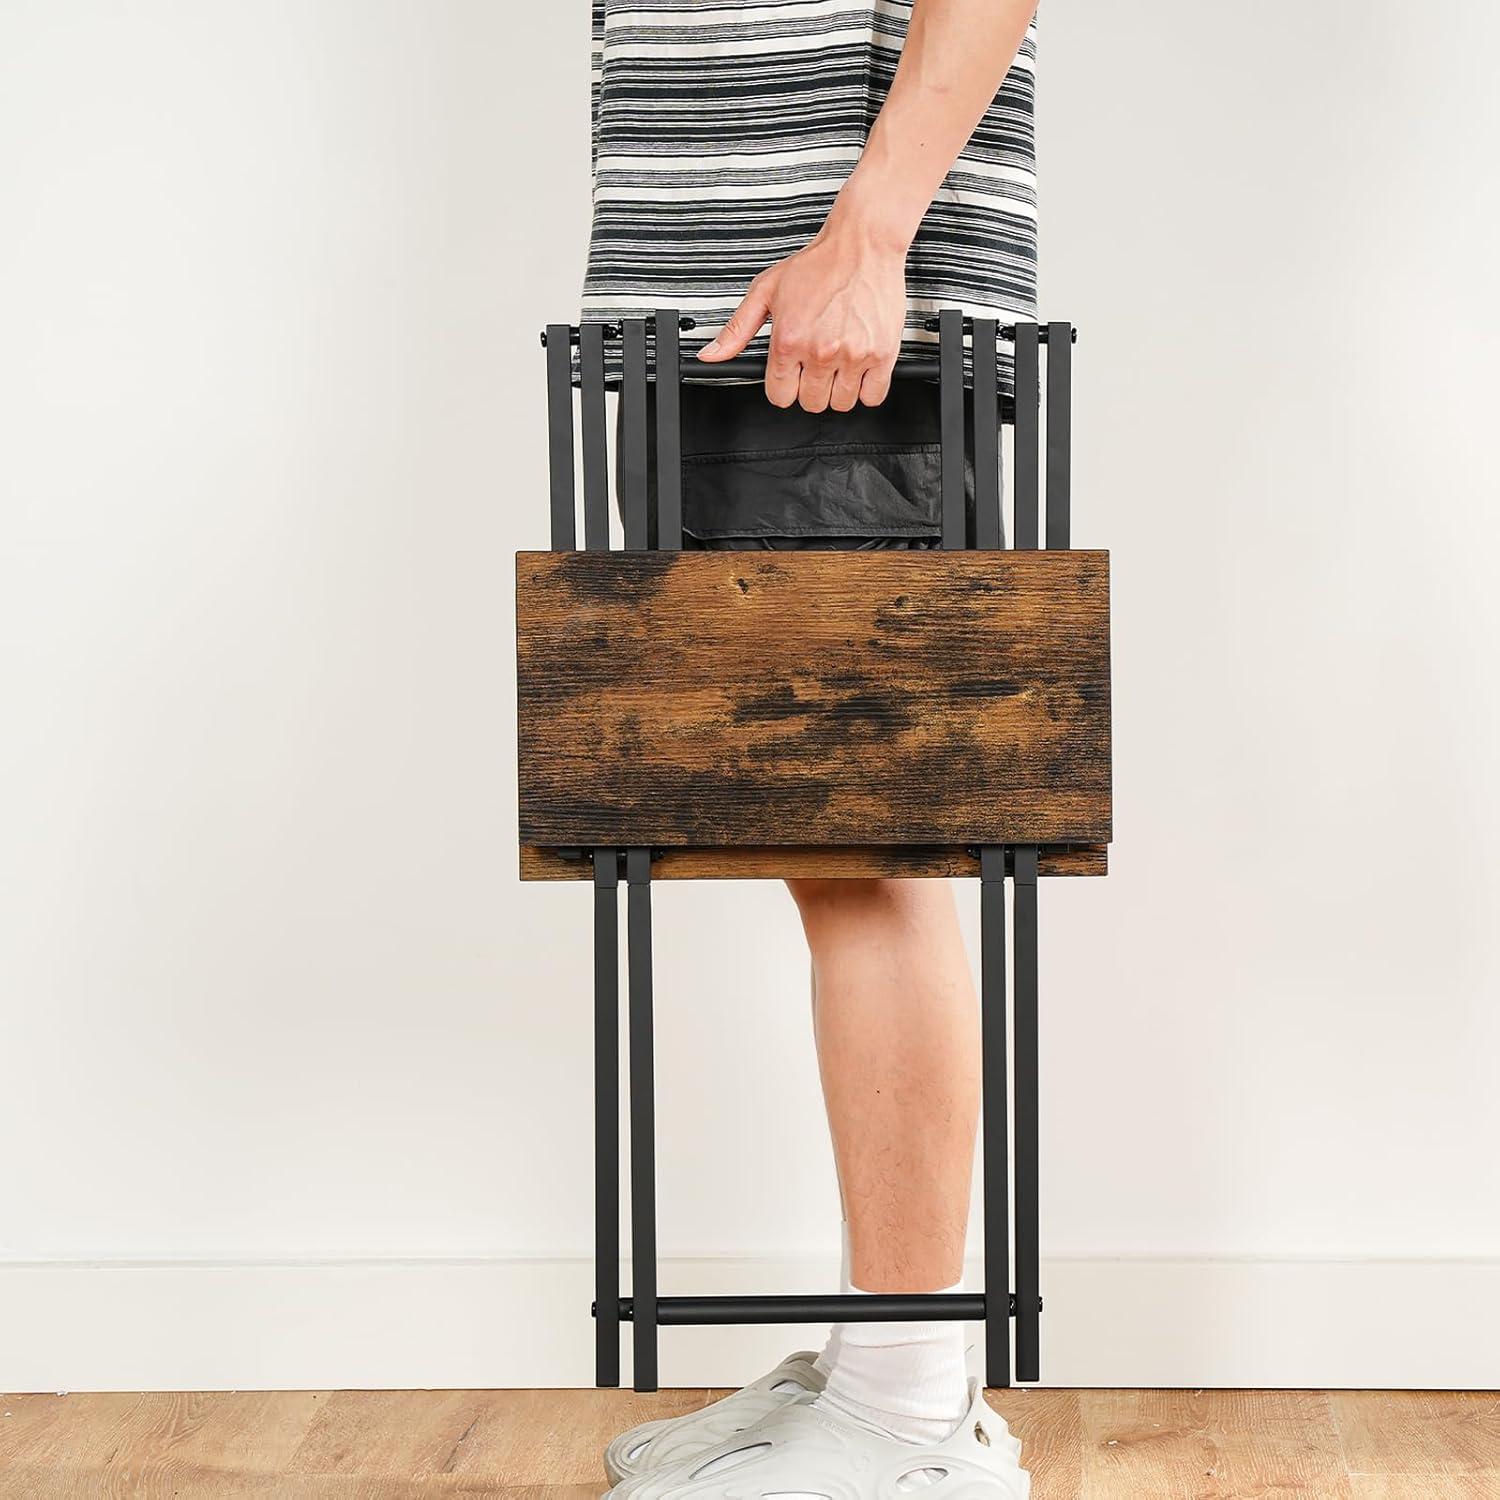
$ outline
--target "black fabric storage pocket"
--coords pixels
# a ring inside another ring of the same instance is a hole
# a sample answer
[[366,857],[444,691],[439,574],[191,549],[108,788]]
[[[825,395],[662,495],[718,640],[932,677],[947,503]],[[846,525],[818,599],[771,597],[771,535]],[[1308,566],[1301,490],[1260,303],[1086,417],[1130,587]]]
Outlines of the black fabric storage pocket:
[[[896,382],[882,406],[813,413],[771,405],[761,385],[686,384],[682,387],[683,525],[685,546],[806,547],[935,546],[941,536],[941,455],[938,387],[931,382]],[[973,510],[973,464],[965,458],[965,492],[970,517]]]

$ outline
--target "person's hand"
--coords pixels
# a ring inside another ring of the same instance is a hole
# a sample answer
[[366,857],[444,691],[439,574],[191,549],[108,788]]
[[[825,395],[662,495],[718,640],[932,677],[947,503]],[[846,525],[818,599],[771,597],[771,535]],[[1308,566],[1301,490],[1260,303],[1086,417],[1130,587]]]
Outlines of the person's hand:
[[881,242],[855,225],[836,224],[832,219],[808,246],[759,274],[721,333],[697,355],[710,364],[738,356],[770,318],[772,328],[765,386],[768,399],[780,408],[799,404],[808,412],[849,411],[858,403],[878,406],[888,394],[892,369],[899,354],[906,315],[905,248]]

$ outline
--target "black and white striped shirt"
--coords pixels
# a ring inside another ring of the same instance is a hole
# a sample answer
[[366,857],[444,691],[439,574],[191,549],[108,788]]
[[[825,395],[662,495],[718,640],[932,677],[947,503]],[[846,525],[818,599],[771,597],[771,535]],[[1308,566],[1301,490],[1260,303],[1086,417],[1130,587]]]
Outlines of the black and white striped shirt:
[[[913,5],[906,0],[593,0],[593,224],[582,308],[588,321],[610,321],[671,305],[697,320],[691,341],[702,342],[720,329],[757,273],[804,246],[819,231],[843,182],[856,163],[895,74]],[[936,337],[921,326],[941,306],[1008,321],[1036,316],[1037,217],[1033,113],[1036,43],[1034,22],[1008,75],[925,216],[907,261],[908,306],[905,353],[917,353]]]

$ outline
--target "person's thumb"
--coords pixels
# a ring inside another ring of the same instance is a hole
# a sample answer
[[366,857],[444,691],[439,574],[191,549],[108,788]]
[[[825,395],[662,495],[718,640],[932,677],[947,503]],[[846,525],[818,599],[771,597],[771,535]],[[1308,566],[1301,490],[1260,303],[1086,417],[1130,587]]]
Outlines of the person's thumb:
[[697,357],[702,361],[715,362],[729,359],[741,354],[766,322],[771,312],[771,305],[767,286],[758,277],[751,285],[745,297],[717,336],[700,350]]

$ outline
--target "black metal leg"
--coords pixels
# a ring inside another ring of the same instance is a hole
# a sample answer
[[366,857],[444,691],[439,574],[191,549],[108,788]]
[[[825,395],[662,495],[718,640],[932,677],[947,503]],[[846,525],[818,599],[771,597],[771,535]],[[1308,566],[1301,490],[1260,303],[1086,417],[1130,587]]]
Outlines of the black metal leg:
[[997,323],[994,319],[976,318],[973,323],[973,411],[975,499],[976,508],[975,545],[981,549],[995,550],[1001,547],[1000,424],[999,417]]
[[631,1139],[632,1293],[634,1387],[638,1392],[658,1389],[656,1216],[655,1211],[655,1137],[651,928],[650,849],[630,848],[626,855],[629,995],[629,1052]]
[[594,934],[595,993],[595,1259],[596,1385],[604,1388],[620,1385],[619,1079],[618,850],[597,848],[593,854],[595,901]]
[[1014,332],[1015,382],[1014,513],[1014,546],[1019,549],[1036,549],[1039,542],[1039,400],[1040,384],[1039,327],[1034,323],[1017,323]]
[[621,425],[619,466],[624,516],[625,550],[646,550],[649,546],[648,481],[648,425],[646,324],[643,318],[631,318],[623,322],[623,369],[621,395]]
[[655,354],[657,517],[656,545],[660,550],[679,551],[682,547],[680,400],[680,352],[679,313],[674,309],[661,309],[655,313]]
[[1037,898],[1038,851],[1035,846],[1020,846],[1014,850],[1014,949],[1016,1306],[1015,1366],[1017,1380],[1039,1381],[1040,1305],[1039,1261],[1038,954]]
[[965,447],[964,334],[962,313],[954,309],[943,309],[939,316],[941,482],[942,548],[960,550],[967,546],[964,469]]
[[579,333],[579,360],[582,416],[584,496],[584,545],[587,550],[609,551],[608,455],[607,451],[604,340],[602,324],[584,324]]
[[1049,549],[1068,549],[1070,545],[1070,516],[1071,376],[1072,326],[1064,321],[1047,324],[1047,383],[1046,506],[1045,546]]
[[659,550],[659,531],[658,518],[660,498],[656,480],[659,471],[657,457],[658,409],[657,388],[653,380],[648,379],[645,390],[645,404],[647,497],[646,550]]
[[1001,846],[981,848],[981,995],[982,1041],[984,1274],[986,1341],[985,1384],[994,1389],[1011,1384],[1010,1355],[1009,1094],[1006,1031],[1006,985],[1005,849]]
[[575,544],[574,435],[573,422],[571,327],[567,325],[548,325],[546,332],[547,393],[549,446],[550,530],[550,550],[572,550]]

